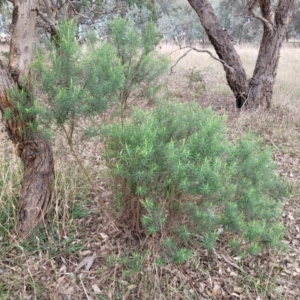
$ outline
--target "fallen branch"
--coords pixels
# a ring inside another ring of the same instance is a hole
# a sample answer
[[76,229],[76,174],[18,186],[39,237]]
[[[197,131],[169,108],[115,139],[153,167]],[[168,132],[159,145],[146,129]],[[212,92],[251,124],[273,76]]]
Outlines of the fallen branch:
[[[185,57],[188,53],[194,50],[195,51],[200,53],[200,52],[204,53],[208,53],[212,58],[220,62],[226,67],[233,73],[234,71],[234,69],[228,65],[225,61],[214,56],[210,51],[206,50],[200,50],[193,47],[184,47],[177,50],[185,49],[186,48],[190,49],[186,52],[180,57],[178,59],[175,64],[171,67],[170,74],[173,72],[174,67],[178,64],[181,59]],[[174,50],[173,52],[175,52]]]
[[241,273],[246,274],[248,274],[237,265],[229,260],[224,256],[219,254],[214,250],[214,254],[220,259],[222,259],[230,265],[240,271]]
[[79,278],[83,288],[85,294],[87,298],[87,300],[90,300],[91,299],[88,294],[83,282],[82,278],[82,274],[80,274]]

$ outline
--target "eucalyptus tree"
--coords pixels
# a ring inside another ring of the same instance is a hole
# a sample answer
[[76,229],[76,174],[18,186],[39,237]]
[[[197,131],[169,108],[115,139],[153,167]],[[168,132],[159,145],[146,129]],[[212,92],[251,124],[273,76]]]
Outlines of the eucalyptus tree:
[[[24,1],[22,0],[10,0],[13,6],[11,43],[10,44],[9,62],[7,66],[1,61],[0,64],[0,109],[3,115],[6,129],[10,138],[15,145],[17,153],[22,160],[24,171],[23,180],[19,198],[18,230],[21,235],[28,234],[44,215],[52,196],[52,185],[54,178],[54,168],[52,148],[50,143],[32,130],[32,126],[36,121],[35,111],[31,110],[33,102],[29,66],[32,59],[36,24],[40,7],[39,0]],[[20,105],[26,105],[29,109],[25,115],[20,112]]]
[[11,39],[8,64],[0,60],[0,108],[8,135],[14,145],[23,165],[23,179],[18,201],[18,232],[20,236],[28,235],[31,231],[44,217],[52,197],[52,187],[54,179],[54,162],[51,144],[38,129],[38,106],[33,94],[34,78],[31,73],[31,66],[33,51],[37,28],[42,28],[55,44],[56,48],[62,50],[62,36],[58,24],[60,19],[81,18],[87,18],[93,13],[115,13],[120,9],[120,5],[124,5],[124,1],[120,0],[110,1],[111,7],[105,6],[108,2],[100,0],[82,2],[67,0],[8,0],[12,6],[11,31]]
[[59,47],[59,34],[57,28],[57,22],[60,17],[69,17],[80,14],[75,7],[74,1],[50,0],[45,0],[41,1],[37,0],[26,1],[22,0],[8,0],[12,5],[11,32],[11,39],[8,65],[0,60],[0,108],[8,135],[11,140],[15,145],[16,151],[22,162],[23,166],[23,179],[18,201],[18,232],[21,236],[29,234],[32,229],[38,224],[45,214],[52,197],[52,186],[54,179],[54,162],[52,148],[50,142],[45,139],[35,129],[37,122],[37,113],[32,88],[33,84],[30,69],[37,26],[42,26],[48,31]]
[[248,9],[251,15],[259,21],[263,27],[263,33],[260,45],[259,52],[252,78],[248,79],[240,58],[236,51],[228,33],[224,31],[209,0],[187,0],[196,12],[215,50],[222,61],[226,75],[227,81],[236,99],[236,104],[239,108],[246,105],[250,107],[257,107],[259,106],[270,107],[279,59],[281,47],[286,35],[291,19],[294,10],[295,0],[281,0],[277,1],[265,0],[251,0],[248,5]]

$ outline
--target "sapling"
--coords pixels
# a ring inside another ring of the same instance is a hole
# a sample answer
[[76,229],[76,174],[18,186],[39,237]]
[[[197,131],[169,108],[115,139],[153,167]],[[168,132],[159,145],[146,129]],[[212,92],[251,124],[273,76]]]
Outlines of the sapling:
[[60,23],[58,31],[59,40],[59,45],[55,42],[50,43],[48,51],[39,50],[36,54],[32,69],[37,81],[36,89],[45,95],[45,101],[42,105],[42,110],[40,114],[40,118],[44,125],[44,128],[52,128],[56,127],[62,130],[62,134],[66,140],[72,154],[92,186],[92,180],[90,176],[74,148],[75,141],[74,140],[76,132],[80,126],[80,122],[85,119],[90,120],[94,117],[102,114],[106,109],[109,103],[116,100],[116,92],[122,85],[124,81],[123,74],[123,68],[115,55],[115,51],[110,43],[104,43],[96,45],[91,43],[82,48],[74,38],[76,29],[74,21],[64,21]]

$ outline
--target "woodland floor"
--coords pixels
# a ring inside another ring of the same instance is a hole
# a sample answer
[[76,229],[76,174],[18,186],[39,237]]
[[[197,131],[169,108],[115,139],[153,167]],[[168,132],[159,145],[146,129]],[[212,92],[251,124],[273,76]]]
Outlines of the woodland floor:
[[[300,299],[300,146],[300,85],[296,90],[293,84],[288,88],[285,83],[287,62],[300,67],[299,49],[284,49],[274,96],[274,104],[270,111],[239,112],[235,107],[234,99],[225,81],[221,66],[204,54],[182,60],[164,82],[165,91],[170,95],[184,101],[197,101],[201,107],[211,106],[217,113],[227,117],[228,135],[233,139],[249,130],[254,131],[263,138],[264,143],[272,147],[274,159],[278,165],[278,174],[288,182],[292,196],[284,200],[284,212],[281,218],[287,229],[284,240],[286,251],[262,253],[253,257],[247,256],[243,258],[231,255],[226,245],[229,236],[221,235],[214,254],[195,246],[193,256],[184,265],[165,264],[161,266],[157,264],[159,237],[154,237],[146,241],[133,238],[129,232],[119,226],[117,221],[110,215],[109,204],[112,199],[112,191],[105,177],[106,168],[101,157],[101,143],[91,142],[81,148],[81,156],[92,169],[100,170],[97,180],[97,185],[93,190],[89,190],[80,173],[70,167],[72,160],[66,153],[62,143],[57,139],[55,143],[56,167],[60,172],[57,176],[55,198],[50,214],[52,221],[46,226],[47,230],[26,242],[17,239],[12,228],[0,237],[0,299],[56,299],[60,300],[99,299],[176,299]],[[19,170],[17,159],[13,154],[13,147],[7,139],[3,127],[0,128],[0,162],[9,157],[11,169]],[[246,48],[241,50],[241,55],[245,61],[247,72],[253,67],[256,50]],[[134,253],[138,253],[142,258],[141,267],[134,259]],[[8,183],[5,188],[15,193],[12,183]],[[176,51],[171,58],[172,63],[180,56]],[[161,51],[168,53],[173,50],[166,47]],[[298,76],[297,70],[290,78]],[[285,95],[281,94],[285,87]],[[69,175],[61,175],[67,171]]]

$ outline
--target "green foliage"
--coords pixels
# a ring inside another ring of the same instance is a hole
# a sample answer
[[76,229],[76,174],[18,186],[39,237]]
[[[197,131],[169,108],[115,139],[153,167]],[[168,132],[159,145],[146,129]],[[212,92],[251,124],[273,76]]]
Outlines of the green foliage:
[[121,104],[121,118],[124,119],[125,110],[127,109],[129,96],[130,97],[134,98],[141,97],[152,99],[160,87],[158,83],[159,78],[167,69],[168,64],[166,58],[155,53],[155,48],[162,37],[153,22],[148,23],[140,33],[132,23],[124,19],[117,19],[110,23],[111,35],[111,41],[114,46],[116,55],[122,67],[124,81],[122,86],[118,92],[118,98]]
[[229,243],[229,245],[233,253],[236,254],[240,251],[240,244],[238,240],[236,239],[232,239]]
[[188,79],[188,85],[189,89],[196,93],[198,96],[202,94],[206,89],[205,83],[203,78],[199,71],[198,72],[195,70],[195,66],[193,69],[191,69],[189,73],[184,76]]
[[174,43],[174,37],[177,36],[181,45],[187,44],[191,44],[194,42],[198,42],[205,39],[207,40],[207,36],[201,24],[197,15],[191,6],[187,1],[181,0],[175,0],[171,1],[165,0],[157,1],[158,26],[164,36],[164,40],[169,42]]
[[166,255],[170,260],[172,263],[177,264],[181,264],[185,262],[192,254],[192,251],[185,248],[179,247],[176,244],[172,238],[169,237],[168,236],[164,242],[164,246],[166,254]]
[[[88,172],[80,160],[74,148],[74,136],[76,131],[79,138],[86,137],[86,132],[81,132],[78,134],[79,125],[84,119],[92,122],[93,117],[101,114],[106,110],[108,103],[116,99],[117,95],[116,91],[122,86],[124,80],[123,75],[123,67],[116,58],[114,49],[109,43],[97,44],[89,43],[85,48],[80,46],[74,39],[76,28],[74,21],[64,21],[59,24],[57,33],[54,40],[49,46],[49,52],[40,51],[36,53],[34,62],[32,66],[32,70],[36,77],[37,87],[38,92],[46,96],[45,101],[41,103],[42,109],[39,114],[39,118],[40,122],[46,130],[50,128],[54,125],[63,131],[62,132],[72,153],[91,185],[92,181]],[[91,129],[88,128],[87,136],[91,134]]]
[[91,44],[87,45],[87,50],[80,46],[74,39],[76,27],[74,21],[64,21],[59,25],[58,40],[59,45],[56,43],[50,43],[50,54],[39,51],[36,55],[32,68],[36,76],[39,91],[47,94],[46,103],[43,107],[44,111],[42,115],[42,120],[47,125],[54,123],[60,127],[69,125],[69,135],[76,126],[80,118],[89,118],[102,113],[106,108],[108,103],[116,98],[114,96],[116,90],[122,85],[123,80],[122,71],[122,67],[114,57],[115,54],[113,48],[110,44],[106,43],[95,46]]
[[[129,96],[135,96],[152,97],[158,89],[157,81],[159,76],[166,68],[166,59],[152,55],[155,47],[159,40],[159,33],[152,23],[145,27],[141,34],[130,22],[118,19],[110,23],[112,37],[110,42],[96,43],[94,38],[89,41],[87,45],[81,47],[74,39],[76,28],[74,21],[64,21],[59,24],[55,39],[49,46],[49,51],[37,51],[32,68],[36,78],[38,92],[46,96],[39,112],[39,120],[45,132],[54,125],[61,129],[73,155],[91,184],[92,180],[79,158],[73,146],[75,131],[79,137],[93,136],[96,132],[94,127],[89,127],[78,135],[79,124],[84,118],[92,125],[92,119],[105,111],[109,103],[118,99],[121,104],[121,116],[123,120]],[[22,108],[25,112],[26,108],[23,104]]]
[[[224,126],[220,119],[213,115],[211,110],[200,111],[194,102],[190,106],[186,105],[160,104],[159,108],[149,114],[136,109],[133,119],[121,128],[117,123],[105,129],[104,133],[108,137],[107,142],[108,150],[106,159],[115,158],[112,170],[117,179],[125,178],[129,189],[134,194],[142,190],[143,195],[155,199],[162,195],[168,199],[180,193],[198,194],[200,192],[205,196],[209,194],[213,196],[215,190],[221,188],[221,181],[217,174],[224,163],[219,158],[224,152],[224,143],[226,139]],[[198,170],[197,165],[201,167]]]
[[8,160],[3,157],[0,161],[0,236],[2,240],[0,244],[0,253],[5,249],[2,249],[11,246],[8,239],[9,233],[13,231],[16,225],[17,216],[16,213],[16,209],[18,197],[18,192],[20,187],[21,181],[21,167],[17,162],[13,167],[13,164]]
[[160,35],[153,23],[149,23],[141,33],[129,22],[123,19],[117,19],[110,23],[111,35],[111,41],[103,43],[89,43],[82,48],[74,39],[76,28],[74,21],[65,21],[60,23],[56,41],[50,44],[49,54],[41,50],[37,52],[32,67],[38,83],[38,90],[47,95],[46,102],[43,106],[43,112],[39,113],[47,129],[51,123],[68,130],[67,135],[71,136],[80,119],[93,117],[102,113],[106,110],[108,103],[118,99],[122,104],[122,110],[126,109],[129,96],[141,96],[151,98],[158,89],[157,81],[158,77],[167,67],[166,59],[154,54],[155,47],[159,41]]
[[30,139],[32,136],[38,132],[38,123],[36,117],[40,111],[40,108],[38,103],[34,98],[30,89],[28,85],[26,88],[26,79],[24,79],[24,85],[23,89],[20,89],[16,86],[14,86],[8,90],[8,97],[12,104],[13,109],[8,107],[4,112],[3,116],[5,120],[11,120],[18,124],[18,134],[22,136],[26,139]]
[[219,1],[221,2],[217,10],[217,13],[220,21],[223,26],[234,40],[240,43],[243,42],[254,42],[259,40],[261,36],[262,31],[262,27],[258,20],[250,15],[249,14],[248,7],[244,0],[236,0],[234,5],[232,5],[232,2],[228,0]]
[[[221,118],[212,113],[211,109],[200,110],[196,103],[161,103],[151,113],[136,109],[131,120],[122,125],[114,124],[106,127],[103,132],[106,137],[106,157],[117,186],[122,182],[123,204],[125,206],[129,196],[143,198],[145,213],[142,218],[142,222],[148,232],[153,233],[165,227],[174,229],[173,233],[177,241],[186,243],[192,238],[197,238],[206,249],[212,251],[218,235],[218,228],[222,227],[237,234],[238,245],[231,247],[236,249],[246,243],[251,254],[265,247],[277,247],[284,231],[280,223],[280,200],[285,194],[286,190],[285,186],[274,173],[275,167],[268,150],[262,150],[259,141],[250,135],[238,140],[234,143],[227,140],[226,128]],[[178,214],[188,221],[184,225],[167,223],[166,213]]]
[[145,227],[150,235],[160,230],[166,220],[166,214],[164,210],[160,207],[155,205],[155,203],[151,200],[147,198],[146,198],[144,202],[143,203],[144,208],[146,209],[147,213],[142,216],[142,223]]
[[135,276],[141,271],[143,262],[143,258],[141,254],[136,252],[134,252],[129,254],[129,253],[122,256],[115,257],[111,256],[108,257],[107,261],[107,265],[120,264],[122,268],[122,274],[124,277],[131,278]]

